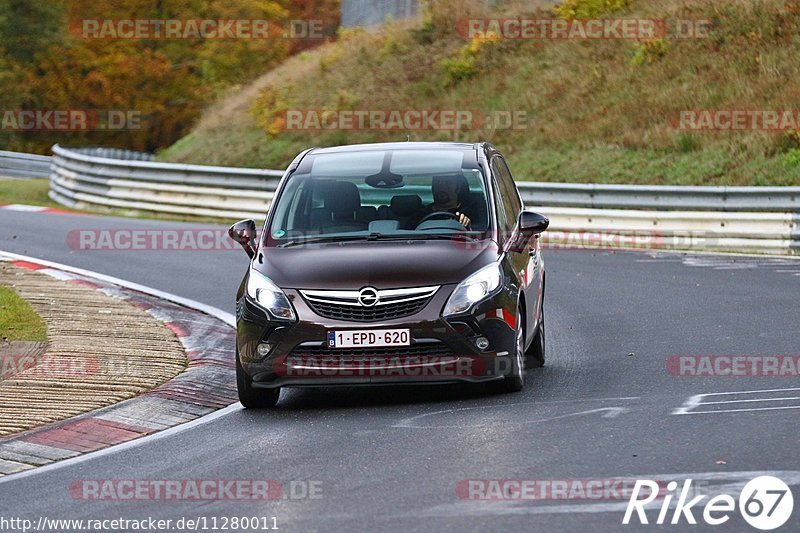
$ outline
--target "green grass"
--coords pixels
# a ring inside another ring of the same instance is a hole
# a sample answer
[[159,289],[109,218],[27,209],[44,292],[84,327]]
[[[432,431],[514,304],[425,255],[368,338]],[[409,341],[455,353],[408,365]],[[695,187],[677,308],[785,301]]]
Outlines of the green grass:
[[0,285],[0,341],[47,341],[47,330],[46,325],[40,316],[33,310],[29,304],[9,288]]
[[[489,140],[507,154],[516,177],[521,180],[604,183],[695,185],[800,185],[800,132],[680,132],[669,120],[683,109],[796,109],[800,96],[800,3],[796,0],[733,0],[729,2],[641,0],[613,3],[632,6],[610,16],[718,21],[707,39],[665,38],[663,42],[515,40],[477,43],[467,41],[455,32],[456,21],[474,16],[547,18],[554,14],[525,2],[508,2],[508,12],[481,12],[486,4],[440,0],[420,22],[390,24],[378,31],[347,31],[335,42],[293,58],[247,87],[209,108],[193,132],[159,155],[165,161],[282,169],[306,147],[353,143],[405,140],[405,132],[353,131],[282,131],[279,123],[285,109],[443,109],[512,110],[525,112],[526,124],[522,129],[493,130],[482,126],[459,132],[409,131],[412,140]],[[570,5],[610,5],[598,0],[570,0]]]
[[18,204],[42,206],[57,208],[63,207],[51,200],[48,196],[49,184],[49,180],[45,179],[0,179],[0,204]]

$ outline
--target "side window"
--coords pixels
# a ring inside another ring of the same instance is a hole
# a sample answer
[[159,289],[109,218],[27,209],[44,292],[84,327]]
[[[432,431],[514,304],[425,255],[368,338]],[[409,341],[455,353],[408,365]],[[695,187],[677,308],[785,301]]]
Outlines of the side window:
[[500,182],[502,178],[497,164],[498,159],[494,158],[491,163],[491,168],[493,176],[492,185],[492,192],[495,205],[497,210],[498,228],[501,234],[501,241],[509,234],[513,227],[513,223],[510,227],[506,209],[506,203],[503,198]]
[[497,165],[500,173],[499,182],[508,218],[512,220],[515,225],[522,208],[522,203],[518,191],[506,162],[500,157],[496,157]]

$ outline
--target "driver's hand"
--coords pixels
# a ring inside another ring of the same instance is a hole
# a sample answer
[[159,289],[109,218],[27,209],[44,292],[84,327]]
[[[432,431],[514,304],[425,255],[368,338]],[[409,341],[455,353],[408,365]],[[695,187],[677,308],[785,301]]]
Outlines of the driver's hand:
[[470,218],[465,215],[464,213],[457,212],[455,213],[458,217],[458,221],[464,226],[467,227],[469,226],[471,222]]

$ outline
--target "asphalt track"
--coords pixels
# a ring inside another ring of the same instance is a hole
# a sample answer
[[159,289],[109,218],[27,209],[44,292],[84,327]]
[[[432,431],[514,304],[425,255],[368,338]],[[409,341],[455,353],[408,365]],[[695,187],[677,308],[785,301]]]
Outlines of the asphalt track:
[[[800,530],[800,423],[800,400],[795,400],[798,377],[679,377],[667,372],[667,358],[678,355],[798,355],[800,261],[764,258],[640,252],[546,250],[548,366],[529,373],[526,389],[520,394],[490,396],[477,386],[320,389],[284,391],[278,409],[260,412],[234,408],[204,424],[68,466],[0,483],[0,515],[27,518],[149,518],[275,516],[282,531],[530,531],[711,530],[706,526],[621,526],[626,502],[572,499],[551,501],[462,501],[455,489],[461,481],[478,479],[582,480],[626,477],[670,480],[699,479],[736,497],[744,482],[764,472],[775,472],[793,487],[796,505],[791,520],[782,530]],[[248,262],[242,251],[70,251],[65,235],[72,229],[190,228],[185,224],[101,217],[0,211],[0,249],[112,275],[231,311],[234,293]],[[283,482],[310,480],[322,487],[321,498],[259,502],[237,501],[84,501],[69,494],[70,484],[84,479],[275,479]],[[736,512],[722,530],[753,531]],[[680,412],[694,396],[694,402],[725,401]],[[696,395],[744,391],[775,391],[700,397]]]

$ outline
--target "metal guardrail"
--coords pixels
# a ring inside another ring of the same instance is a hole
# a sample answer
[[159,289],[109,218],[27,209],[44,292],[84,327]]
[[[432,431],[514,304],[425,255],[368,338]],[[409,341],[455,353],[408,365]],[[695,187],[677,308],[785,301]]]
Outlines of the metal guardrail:
[[31,178],[47,178],[50,174],[51,157],[45,156],[24,153],[5,151],[0,151],[0,177]]
[[161,163],[148,160],[134,152],[121,152],[125,159],[110,157],[115,152],[101,152],[97,156],[97,149],[70,149],[55,145],[52,167],[50,197],[61,204],[69,206],[99,206],[200,216],[232,218],[263,218],[283,171]]
[[155,157],[152,153],[122,149],[103,147],[82,147],[70,149],[71,151],[82,154],[96,157],[114,159],[138,161],[154,161]]
[[[599,231],[606,235],[644,234],[657,237],[657,241],[665,248],[746,251],[791,254],[800,252],[800,187],[679,187],[519,182],[518,186],[527,205],[534,206],[550,217],[552,230],[586,234]],[[58,202],[72,207],[103,206],[168,213],[227,218],[251,218],[263,220],[283,171],[161,163],[146,160],[136,153],[103,149],[69,149],[56,145],[53,150],[50,198]]]
[[696,210],[701,211],[800,212],[800,187],[667,186],[615,185],[559,183],[519,182],[518,187],[526,201],[532,201],[539,205],[604,209]]
[[544,213],[551,219],[550,228],[542,238],[554,248],[564,247],[597,248],[620,247],[761,253],[789,255],[800,254],[800,215],[793,213],[759,212],[669,211],[594,209],[542,206],[529,206],[534,210]]

